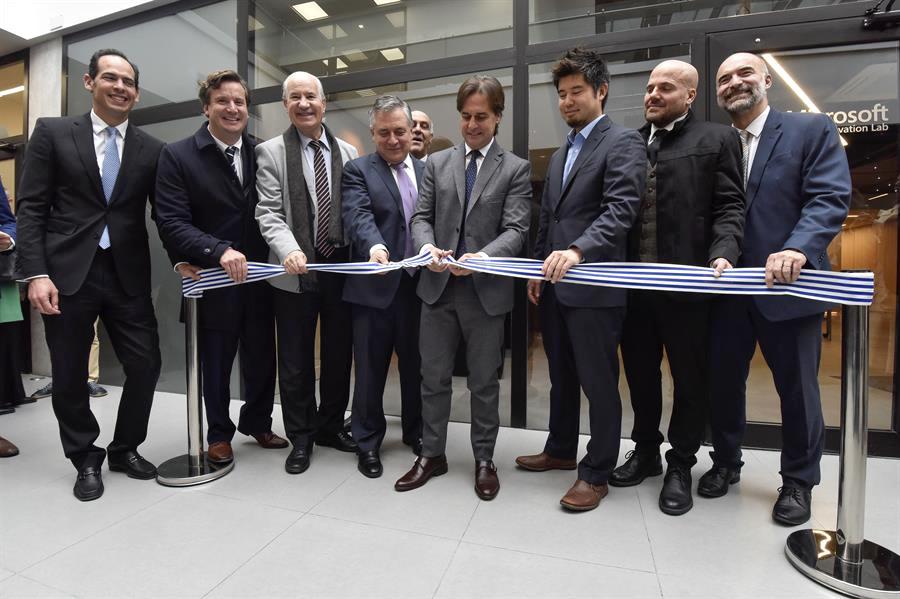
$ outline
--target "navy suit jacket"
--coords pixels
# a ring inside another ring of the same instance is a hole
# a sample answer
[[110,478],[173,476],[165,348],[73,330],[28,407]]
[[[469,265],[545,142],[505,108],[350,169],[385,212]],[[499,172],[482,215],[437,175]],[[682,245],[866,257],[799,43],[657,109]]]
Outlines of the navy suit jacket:
[[[746,212],[743,251],[738,265],[744,267],[763,267],[769,255],[785,249],[796,249],[807,257],[806,269],[830,270],[827,247],[840,230],[849,209],[852,188],[848,163],[835,126],[827,115],[810,113],[782,113],[770,108],[759,142],[746,187]],[[820,313],[829,308],[827,303],[782,296],[753,296],[759,310],[769,321],[780,321]]]
[[[371,247],[377,244],[385,245],[392,261],[397,261],[403,258],[409,231],[405,217],[401,196],[390,167],[377,152],[353,160],[345,164],[341,182],[342,211],[343,223],[351,244],[351,261],[369,261]],[[409,276],[403,271],[398,270],[379,276],[350,276],[345,279],[343,299],[350,302],[384,310],[392,303],[402,276]],[[412,161],[417,183],[422,181],[425,163],[413,157]]]
[[[244,134],[240,155],[243,163],[243,185],[239,184],[229,163],[204,124],[194,135],[166,146],[160,156],[156,184],[156,202],[157,220],[160,236],[173,264],[186,262],[206,268],[218,267],[222,254],[230,247],[245,254],[248,261],[267,262],[268,249],[253,218],[257,201],[255,181],[256,167],[255,153],[252,141]],[[239,286],[205,292],[200,302],[200,327],[230,330],[238,326],[240,310]]]
[[8,198],[0,180],[0,231],[11,236],[15,242],[16,236],[16,220],[10,208]]
[[[595,125],[574,162],[568,180],[563,184],[563,174],[567,151],[566,143],[552,155],[544,187],[534,257],[543,261],[551,252],[576,246],[582,251],[584,262],[602,262],[625,261],[628,233],[637,218],[646,180],[647,168],[646,146],[638,132],[613,123],[607,114]],[[623,289],[562,283],[554,287],[559,302],[565,306],[587,308],[625,306],[627,292]]]

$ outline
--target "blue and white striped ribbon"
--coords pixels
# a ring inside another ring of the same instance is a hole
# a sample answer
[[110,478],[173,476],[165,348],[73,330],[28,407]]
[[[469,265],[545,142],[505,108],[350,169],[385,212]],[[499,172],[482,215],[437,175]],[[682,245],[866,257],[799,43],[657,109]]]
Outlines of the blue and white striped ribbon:
[[[776,284],[770,288],[765,285],[764,268],[737,268],[724,271],[719,279],[712,276],[713,268],[668,264],[612,262],[574,265],[561,280],[568,283],[635,289],[700,293],[744,295],[786,295],[838,304],[857,305],[871,305],[874,292],[874,274],[870,272],[835,272],[803,269],[797,282],[789,284]],[[527,279],[542,279],[541,261],[521,258],[470,258],[463,264],[450,257],[445,259],[447,263],[481,273]],[[425,252],[413,258],[385,265],[369,262],[330,264],[307,264],[308,270],[351,274],[377,274],[399,269],[425,266],[431,262],[430,254]],[[199,282],[185,277],[182,284],[184,297],[201,297],[204,290],[236,285],[221,268],[201,269]],[[285,275],[283,266],[249,262],[247,283]]]
[[[398,262],[392,262],[386,265],[372,262],[342,263],[328,264],[307,264],[307,270],[347,274],[380,274],[403,268],[415,268],[429,264],[433,260],[427,251],[418,256]],[[182,292],[185,297],[194,298],[202,297],[204,291],[237,285],[222,268],[217,267],[199,270],[200,280],[194,280],[189,277],[182,277]],[[248,275],[245,283],[254,282],[281,276],[287,274],[283,266],[256,262],[248,262]]]

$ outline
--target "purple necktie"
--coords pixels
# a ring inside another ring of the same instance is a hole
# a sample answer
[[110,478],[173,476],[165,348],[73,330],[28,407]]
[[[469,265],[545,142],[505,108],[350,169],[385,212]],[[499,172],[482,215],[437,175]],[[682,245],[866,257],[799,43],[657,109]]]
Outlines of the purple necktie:
[[410,257],[414,255],[412,244],[412,239],[410,227],[410,221],[414,211],[418,193],[409,176],[406,171],[407,166],[404,161],[391,166],[396,170],[398,185],[402,201],[407,232],[404,258]]

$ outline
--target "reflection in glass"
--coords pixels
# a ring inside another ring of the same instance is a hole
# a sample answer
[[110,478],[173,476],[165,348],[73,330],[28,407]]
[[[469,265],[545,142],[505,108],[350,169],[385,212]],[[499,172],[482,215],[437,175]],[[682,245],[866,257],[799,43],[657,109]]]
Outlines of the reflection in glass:
[[[544,63],[529,66],[529,159],[532,165],[533,202],[531,236],[537,233],[539,208],[550,157],[563,141],[569,130],[559,113],[557,95],[550,73],[553,63]],[[650,72],[660,61],[676,58],[690,63],[690,45],[674,45],[662,47],[623,52],[606,55],[611,77],[608,99],[604,113],[615,122],[635,129],[643,125],[643,95]],[[548,425],[550,384],[548,368],[541,337],[539,311],[529,303],[528,387],[527,428],[546,429]],[[627,387],[623,375],[619,384],[623,410],[622,433],[629,436],[633,419]],[[663,374],[663,388],[664,402],[670,407],[672,384],[665,362]],[[588,433],[587,401],[582,402],[581,433]],[[671,409],[664,408],[663,431]]]
[[136,109],[197,98],[197,83],[211,71],[237,67],[237,47],[236,36],[237,0],[226,1],[189,10],[132,26],[114,30],[91,38],[69,44],[67,60],[67,115],[83,114],[90,110],[90,96],[83,91],[82,78],[87,71],[90,57],[98,49],[115,48],[126,54],[139,68],[140,99]]
[[512,0],[408,0],[378,6],[370,0],[318,0],[318,4],[325,16],[308,14],[293,8],[295,0],[257,0],[251,4],[250,30],[251,66],[251,85],[258,88],[279,84],[291,72],[300,70],[324,76],[512,47]]
[[0,67],[0,139],[23,135],[25,115],[25,76],[24,61],[19,61]]
[[529,43],[533,44],[542,42],[590,36],[607,33],[743,15],[838,4],[864,0],[803,0],[788,2],[735,0],[723,2],[708,0],[683,0],[676,2],[640,2],[632,0],[529,0]]

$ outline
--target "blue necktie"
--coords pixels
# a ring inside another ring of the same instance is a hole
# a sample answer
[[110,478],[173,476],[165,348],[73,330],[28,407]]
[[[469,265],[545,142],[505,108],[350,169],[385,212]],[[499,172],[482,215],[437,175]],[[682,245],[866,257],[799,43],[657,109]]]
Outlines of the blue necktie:
[[460,257],[467,252],[465,237],[465,226],[471,193],[473,189],[477,175],[477,160],[482,154],[477,150],[473,150],[470,154],[471,159],[466,169],[465,178],[465,198],[463,208],[462,221],[460,227],[460,233],[459,240],[455,257]]
[[[110,202],[120,167],[120,162],[117,144],[117,130],[111,126],[106,128],[107,136],[107,142],[104,151],[104,157],[101,178],[103,189],[107,204]],[[108,226],[105,226],[100,240],[99,245],[102,249],[107,249],[111,246],[109,235]]]
[[563,182],[563,186],[564,188],[569,176],[571,170],[583,144],[584,138],[580,133],[576,133],[569,141],[569,146],[567,152],[566,160],[564,165]]

